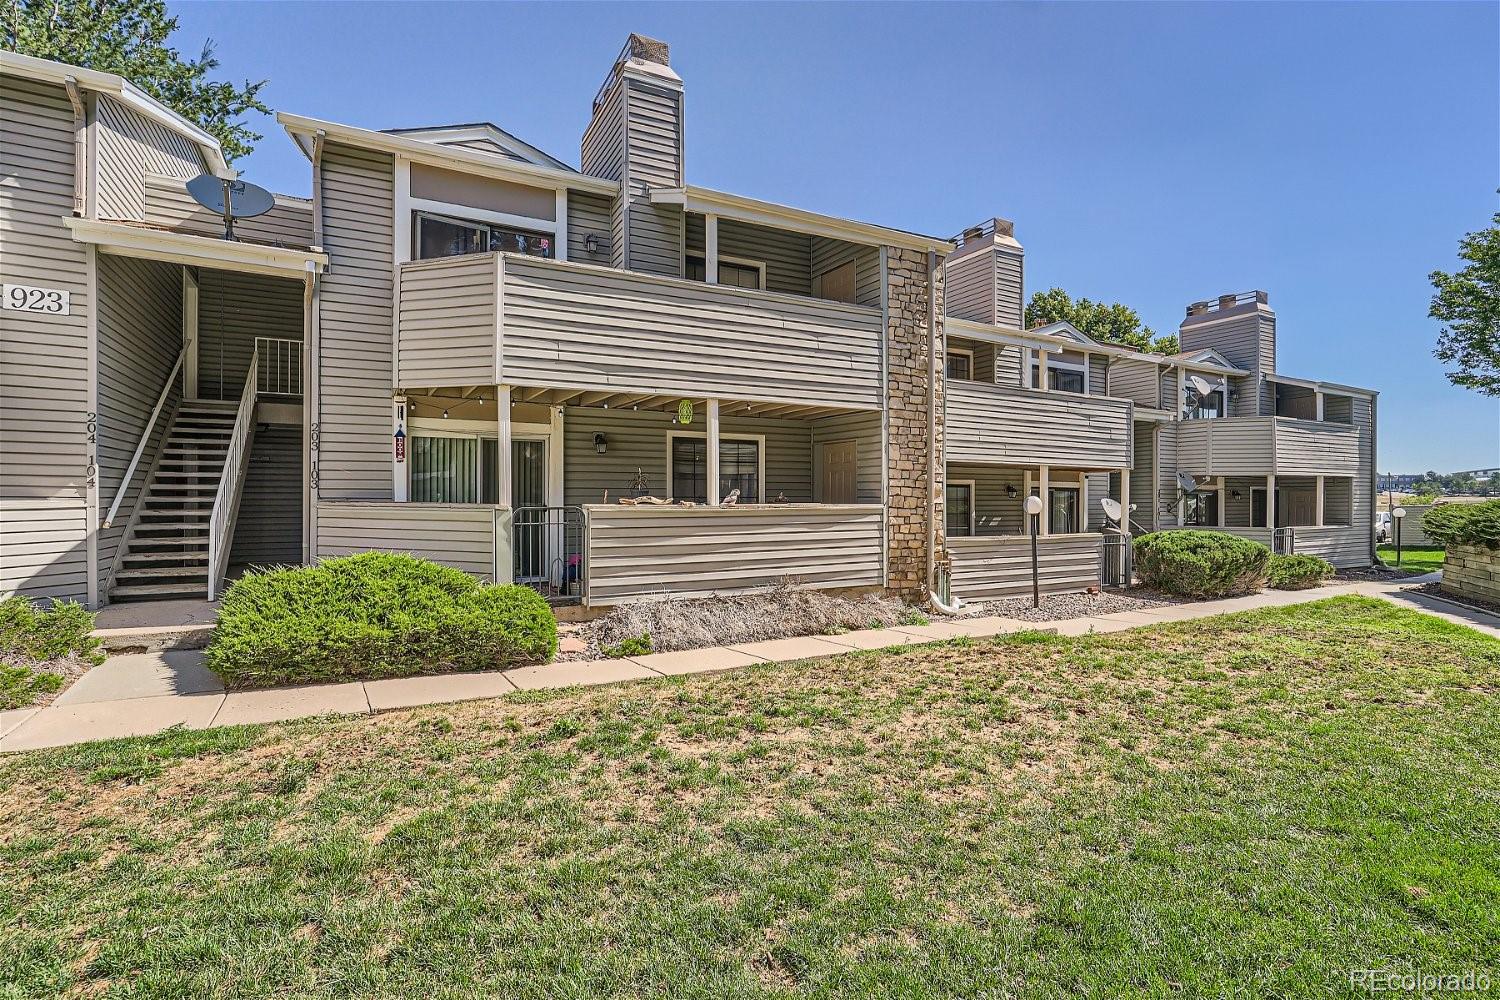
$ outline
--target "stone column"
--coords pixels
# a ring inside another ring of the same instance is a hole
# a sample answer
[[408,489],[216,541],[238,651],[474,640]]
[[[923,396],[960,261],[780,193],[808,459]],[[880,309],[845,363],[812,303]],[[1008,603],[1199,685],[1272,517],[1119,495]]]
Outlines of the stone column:
[[[886,457],[888,477],[887,518],[887,586],[894,595],[917,603],[927,600],[927,545],[929,525],[929,470],[933,464],[928,441],[929,399],[929,291],[935,294],[939,352],[942,348],[942,276],[938,269],[935,288],[929,290],[927,253],[887,246],[885,253],[888,448]],[[946,566],[943,508],[943,359],[939,354],[936,367],[936,475],[930,485],[936,488],[935,545],[938,566]]]

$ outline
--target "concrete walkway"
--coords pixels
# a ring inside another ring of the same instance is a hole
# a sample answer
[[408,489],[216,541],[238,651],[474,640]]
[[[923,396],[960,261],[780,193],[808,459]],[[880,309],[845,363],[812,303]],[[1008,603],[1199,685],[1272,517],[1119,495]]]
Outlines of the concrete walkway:
[[85,675],[49,707],[0,713],[0,752],[28,750],[98,740],[155,734],[177,725],[192,729],[288,720],[323,715],[361,714],[500,696],[514,691],[582,686],[731,670],[760,663],[822,658],[856,651],[949,640],[960,637],[982,638],[1041,628],[1068,636],[1113,632],[1246,610],[1297,604],[1350,594],[1378,597],[1500,638],[1500,617],[1472,611],[1423,594],[1402,593],[1400,588],[1429,580],[1425,577],[1399,581],[1338,584],[1307,591],[1269,591],[1247,597],[1162,607],[1045,623],[990,617],[945,620],[922,626],[906,626],[602,660],[555,663],[500,672],[456,674],[226,693],[219,679],[203,665],[203,653],[192,649],[115,656]]

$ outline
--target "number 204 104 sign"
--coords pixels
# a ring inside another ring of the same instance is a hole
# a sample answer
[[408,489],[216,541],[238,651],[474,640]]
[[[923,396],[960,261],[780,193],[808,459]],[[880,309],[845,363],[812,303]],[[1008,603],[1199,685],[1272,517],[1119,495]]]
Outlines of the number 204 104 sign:
[[66,290],[6,283],[0,291],[0,303],[6,311],[19,311],[64,316],[70,314],[70,293]]

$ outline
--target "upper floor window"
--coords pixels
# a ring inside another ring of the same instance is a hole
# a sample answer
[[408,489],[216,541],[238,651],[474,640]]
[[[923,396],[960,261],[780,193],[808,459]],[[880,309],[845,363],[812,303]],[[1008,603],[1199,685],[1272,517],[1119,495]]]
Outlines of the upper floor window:
[[1188,388],[1185,398],[1184,418],[1192,420],[1201,419],[1214,419],[1224,416],[1224,395],[1223,390],[1216,390],[1208,394],[1200,395]]
[[973,352],[969,350],[956,348],[948,348],[946,356],[945,375],[948,379],[967,380],[974,380],[974,361]]
[[551,259],[554,255],[555,234],[530,231],[491,223],[470,221],[422,213],[416,215],[416,255],[418,260],[491,251],[514,252]]
[[[754,261],[726,258],[721,256],[719,260],[718,277],[718,284],[736,287],[754,289],[764,289],[764,265]],[[706,281],[706,261],[704,255],[688,254],[685,259],[685,277],[691,280]]]
[[[1057,391],[1082,394],[1086,392],[1086,377],[1084,367],[1060,362],[1048,362],[1048,388]],[[1030,383],[1034,389],[1038,385],[1040,365],[1036,362],[1032,362]]]

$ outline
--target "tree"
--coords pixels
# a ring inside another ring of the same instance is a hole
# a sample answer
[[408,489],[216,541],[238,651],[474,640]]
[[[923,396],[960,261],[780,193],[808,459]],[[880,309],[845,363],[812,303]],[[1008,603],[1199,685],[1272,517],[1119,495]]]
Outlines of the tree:
[[197,60],[186,59],[168,41],[178,27],[178,19],[168,15],[164,0],[0,0],[4,47],[25,54],[120,75],[217,138],[229,162],[251,151],[253,143],[263,137],[238,120],[248,111],[271,112],[258,96],[266,81],[245,82],[240,86],[208,77],[220,65],[214,57],[212,39],[206,40]]
[[1176,353],[1179,349],[1176,335],[1157,336],[1151,328],[1143,325],[1137,311],[1120,303],[1107,304],[1084,298],[1073,300],[1064,289],[1054,287],[1046,291],[1033,293],[1025,311],[1025,325],[1030,329],[1066,320],[1084,334],[1100,342],[1115,343],[1165,354]]
[[1456,366],[1458,370],[1445,373],[1450,382],[1490,396],[1500,396],[1500,212],[1496,212],[1488,229],[1466,234],[1460,243],[1459,257],[1469,263],[1453,274],[1435,270],[1428,276],[1436,290],[1428,315],[1444,323],[1433,354],[1441,360]]

